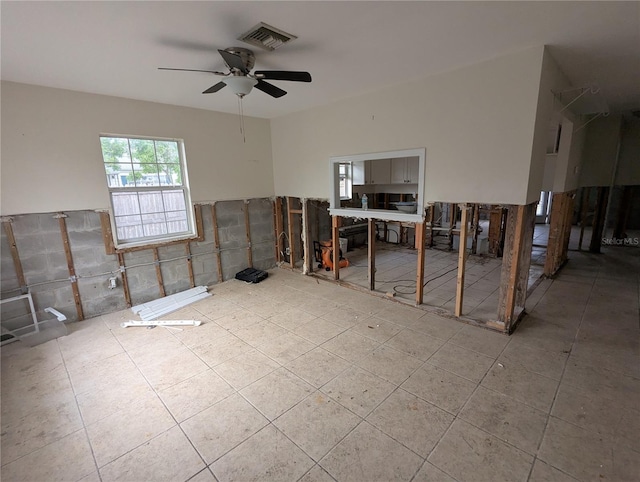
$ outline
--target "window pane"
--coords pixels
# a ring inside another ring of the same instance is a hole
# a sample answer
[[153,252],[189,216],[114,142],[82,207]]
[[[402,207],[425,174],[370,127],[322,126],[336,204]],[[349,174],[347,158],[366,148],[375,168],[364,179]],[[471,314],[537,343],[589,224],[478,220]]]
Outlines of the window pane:
[[178,186],[182,185],[182,183],[179,165],[173,164],[158,164],[158,170],[159,172],[161,185],[172,186]]
[[141,213],[138,200],[138,194],[134,192],[122,192],[120,193],[112,193],[112,198],[114,213],[115,216],[132,215]]
[[166,211],[173,211],[186,210],[184,195],[184,192],[181,190],[172,190],[170,191],[163,191],[164,205]]
[[156,152],[157,162],[161,163],[174,164],[179,164],[180,161],[179,156],[178,146],[177,142],[173,141],[155,141]]
[[154,237],[163,235],[167,233],[167,229],[165,217],[165,213],[155,213],[153,214],[142,215],[142,219],[144,231],[144,236]]
[[124,138],[101,137],[101,145],[104,162],[107,163],[128,162],[130,161],[130,157],[128,140]]
[[160,213],[164,212],[164,206],[161,191],[151,191],[149,192],[143,192],[139,193],[140,205],[140,209],[143,214],[154,213]]
[[118,238],[122,240],[129,240],[138,238],[143,236],[142,222],[140,216],[122,216],[120,217],[115,217],[115,221],[116,225]]

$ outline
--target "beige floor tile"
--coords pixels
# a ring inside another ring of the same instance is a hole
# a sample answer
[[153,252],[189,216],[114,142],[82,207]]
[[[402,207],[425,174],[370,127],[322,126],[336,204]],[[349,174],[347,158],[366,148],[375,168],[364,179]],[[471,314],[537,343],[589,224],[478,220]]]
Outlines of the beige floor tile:
[[186,346],[191,348],[199,345],[206,341],[219,339],[229,335],[228,331],[218,325],[213,321],[203,317],[197,319],[203,322],[201,325],[196,327],[191,327],[187,326],[181,327],[182,331],[178,331],[172,330],[173,336],[181,341]]
[[546,322],[540,318],[536,318],[537,315],[531,314],[526,317],[516,331],[512,336],[513,342],[524,344],[534,348],[548,351],[556,354],[569,353],[572,344],[576,333],[576,329],[559,326],[552,323]]
[[251,345],[255,347],[286,333],[286,330],[282,327],[271,322],[265,320],[247,327],[242,328],[235,332],[236,336]]
[[[111,328],[112,333],[125,350],[130,351],[151,344],[159,342],[166,338],[172,338],[172,334],[171,331],[164,328],[157,328],[149,329],[146,327],[130,327],[124,328],[118,325]],[[132,316],[127,319],[139,319],[135,316]]]
[[382,345],[374,350],[372,353],[362,358],[355,362],[360,367],[394,384],[398,385],[405,381],[414,371],[422,365],[422,361],[414,357],[405,354],[386,345]]
[[412,480],[414,482],[456,482],[454,479],[427,461],[424,464]]
[[64,369],[62,356],[58,345],[56,341],[52,341],[33,347],[29,347],[21,343],[15,343],[6,345],[2,347],[0,370],[3,385],[8,381],[14,381],[29,375],[35,380],[44,377],[50,377],[51,373],[62,367]]
[[351,331],[362,335],[372,339],[380,343],[384,343],[401,331],[404,327],[382,319],[374,315],[370,318],[363,320],[352,327]]
[[439,316],[433,313],[426,313],[420,318],[414,321],[403,323],[406,327],[418,332],[426,334],[441,339],[448,340],[460,331],[464,326],[456,320]]
[[234,393],[234,389],[215,372],[211,368],[157,393],[179,423],[207,408]]
[[379,312],[375,316],[384,320],[404,326],[404,323],[414,321],[423,317],[424,313],[423,311],[415,308],[402,306],[395,306],[391,305]]
[[291,332],[287,332],[280,336],[266,341],[258,347],[259,350],[280,364],[283,365],[293,360],[303,354],[313,349],[316,345]]
[[346,331],[333,338],[322,345],[323,348],[351,362],[355,361],[365,356],[373,351],[380,344],[376,341],[351,331]]
[[136,374],[140,376],[139,372],[127,353],[120,353],[111,357],[102,359],[98,359],[83,366],[75,367],[69,369],[69,373],[75,394],[82,394],[88,391],[99,391],[110,387],[117,384],[122,381],[124,383]]
[[318,461],[362,420],[357,416],[324,394],[316,391],[297,405],[274,421],[274,425],[280,430],[309,456]]
[[269,317],[269,321],[278,325],[288,330],[293,330],[297,327],[311,321],[317,317],[298,308],[290,307],[285,308],[281,306],[281,311]]
[[407,329],[405,329],[385,343],[386,345],[419,359],[424,361],[431,357],[445,342],[441,339]]
[[177,425],[171,429],[161,434],[110,463],[100,469],[100,474],[103,482],[114,481],[165,481],[186,480],[197,473],[205,467],[204,463]]
[[301,482],[334,482],[335,479],[328,474],[321,466],[315,465],[298,481]]
[[43,406],[19,418],[14,416],[2,418],[2,435],[0,439],[1,445],[2,463],[6,464],[32,452],[53,443],[62,438],[81,429],[83,425],[79,410],[75,401],[71,396],[65,401]]
[[587,391],[565,384],[560,387],[551,414],[555,417],[595,433],[608,435],[615,438],[623,437],[628,445],[640,453],[640,411],[618,406],[612,411],[612,401]]
[[560,380],[569,354],[560,352],[551,352],[533,347],[519,339],[513,339],[508,345],[500,356],[499,360],[504,366],[519,365],[531,372],[556,380]]
[[322,318],[344,327],[346,329],[350,328],[360,321],[368,318],[374,314],[376,310],[369,311],[361,306],[360,309],[355,309],[353,305],[350,305],[346,307],[342,307],[328,311],[320,315]]
[[392,393],[396,386],[358,367],[352,367],[341,374],[322,387],[322,392],[326,394],[359,416],[364,417],[368,414],[390,394]]
[[181,423],[182,428],[197,450],[209,465],[213,462],[255,433],[269,423],[266,418],[238,394],[234,394]]
[[257,350],[254,350],[216,365],[215,370],[222,378],[237,390],[241,389],[280,367],[279,364]]
[[581,428],[551,416],[538,455],[539,459],[580,480],[595,480],[636,481],[640,468],[640,459],[637,452],[630,450],[626,444],[616,444],[610,439],[596,433],[587,431]]
[[526,480],[533,463],[533,457],[509,445],[461,420],[456,420],[429,457],[428,461],[461,482],[511,482],[515,480]]
[[270,425],[254,435],[211,465],[211,469],[219,482],[234,481],[253,482],[295,480],[299,478],[313,466],[313,461],[275,428]]
[[285,365],[287,369],[317,388],[322,386],[351,366],[350,363],[320,347],[317,347]]
[[483,380],[481,384],[483,386],[507,395],[521,402],[534,407],[546,413],[550,411],[556,392],[559,382],[555,380],[541,376],[526,370],[520,365],[515,364],[513,365],[501,364],[496,363]]
[[313,391],[313,387],[301,379],[284,368],[281,368],[274,371],[250,385],[246,387],[240,392],[245,398],[271,421],[278,417],[306,397]]
[[101,480],[98,471],[96,471],[89,474],[78,480],[78,482],[101,482]]
[[63,347],[62,344],[60,347],[67,369],[70,369],[90,363],[98,359],[104,359],[123,352],[123,348],[116,338],[111,335],[94,340],[87,340],[81,344],[71,344],[71,342]]
[[136,368],[135,371],[127,372],[116,378],[106,377],[112,381],[109,385],[105,386],[102,382],[96,384],[103,388],[94,390],[88,390],[76,397],[85,425],[89,425],[117,412],[126,408],[136,400],[142,397],[153,395],[154,391]]
[[509,337],[487,330],[481,330],[476,327],[467,325],[462,328],[459,332],[450,339],[450,343],[485,355],[491,357],[496,358],[502,351],[509,341]]
[[528,482],[574,482],[578,479],[572,477],[538,459],[534,463],[533,469]]
[[409,481],[417,471],[422,462],[421,458],[391,438],[364,421],[320,461],[320,465],[333,477],[337,480],[352,481]]
[[457,414],[463,406],[475,388],[476,384],[468,380],[429,364],[425,364],[407,379],[401,386],[405,390],[453,414]]
[[17,460],[7,463],[3,452],[3,465],[0,472],[2,480],[9,481],[59,481],[64,482],[72,480],[78,480],[96,470],[95,465],[85,431],[81,429],[53,443],[43,447]]
[[459,413],[458,417],[510,444],[530,454],[535,454],[541,440],[547,421],[547,414],[525,405],[508,396],[484,388],[480,386]]
[[321,344],[333,338],[346,330],[346,328],[321,318],[317,318],[295,328],[292,332],[316,345]]
[[205,342],[193,348],[193,352],[197,355],[210,367],[214,367],[225,361],[253,350],[251,346],[233,335],[227,337]]
[[370,414],[366,420],[373,425],[422,457],[427,457],[455,418],[452,415],[421,399],[403,390],[397,390]]
[[446,370],[475,382],[479,382],[484,376],[494,362],[494,358],[483,355],[449,343],[447,343],[440,348],[434,355],[429,358],[428,363],[432,364]]
[[186,347],[181,350],[174,352],[165,356],[159,354],[156,360],[150,361],[143,364],[137,363],[138,367],[148,381],[155,390],[160,391],[172,386],[209,369],[208,365]]
[[87,426],[87,432],[99,468],[103,466],[175,425],[174,420],[156,395],[142,397],[131,404],[126,408]]
[[190,482],[217,482],[215,478],[211,472],[209,468],[206,468],[187,481]]
[[229,314],[227,314],[215,320],[215,322],[223,328],[231,332],[235,332],[241,329],[263,321],[264,318],[246,309],[242,309]]

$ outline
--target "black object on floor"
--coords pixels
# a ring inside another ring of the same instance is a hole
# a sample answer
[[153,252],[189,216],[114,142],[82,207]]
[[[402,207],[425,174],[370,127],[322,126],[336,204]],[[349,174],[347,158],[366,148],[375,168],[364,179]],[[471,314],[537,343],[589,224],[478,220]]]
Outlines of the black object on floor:
[[262,281],[268,277],[268,273],[267,272],[252,268],[248,268],[241,271],[236,274],[235,278],[242,281],[254,283],[258,283]]

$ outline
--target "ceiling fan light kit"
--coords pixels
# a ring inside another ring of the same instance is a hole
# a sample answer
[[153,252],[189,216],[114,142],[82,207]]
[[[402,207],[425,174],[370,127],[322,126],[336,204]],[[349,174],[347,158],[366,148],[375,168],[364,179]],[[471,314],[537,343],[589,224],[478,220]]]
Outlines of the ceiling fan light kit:
[[246,76],[229,76],[222,81],[227,85],[234,94],[241,98],[250,93],[252,89],[258,82],[256,79]]

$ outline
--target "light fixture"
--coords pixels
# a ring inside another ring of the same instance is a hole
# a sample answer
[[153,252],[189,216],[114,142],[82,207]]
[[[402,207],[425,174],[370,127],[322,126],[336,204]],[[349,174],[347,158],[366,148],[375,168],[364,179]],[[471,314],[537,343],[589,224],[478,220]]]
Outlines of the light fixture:
[[226,77],[223,81],[231,90],[236,95],[241,98],[250,93],[253,87],[253,86],[257,84],[257,80],[251,77],[236,75],[238,76],[232,76]]

